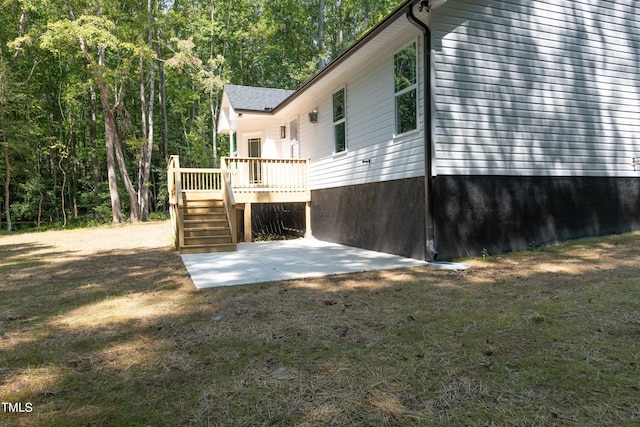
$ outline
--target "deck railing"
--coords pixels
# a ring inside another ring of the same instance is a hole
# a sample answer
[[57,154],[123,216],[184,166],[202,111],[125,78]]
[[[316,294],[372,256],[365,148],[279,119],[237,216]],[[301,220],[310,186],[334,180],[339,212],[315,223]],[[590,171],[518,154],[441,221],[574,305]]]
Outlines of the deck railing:
[[241,192],[271,191],[284,192],[292,192],[307,191],[308,175],[308,161],[304,159],[277,159],[242,157],[224,157],[223,162],[223,168],[231,171],[231,184],[234,191]]
[[182,248],[184,244],[184,229],[183,225],[184,209],[183,193],[196,192],[218,192],[224,203],[233,237],[236,243],[236,203],[274,202],[309,201],[308,174],[308,160],[303,159],[231,158],[227,157],[222,159],[222,169],[181,168],[178,155],[169,158],[167,180],[171,221],[175,235],[176,247]]
[[294,192],[307,190],[307,161],[298,159],[233,158],[223,158],[223,169],[185,168],[175,168],[180,173],[175,178],[181,182],[181,188],[182,192],[197,191],[223,191],[223,170],[228,170],[232,189],[241,192],[264,191]]
[[222,171],[218,169],[183,168],[180,171],[182,186],[182,191],[222,191],[223,188],[222,183]]

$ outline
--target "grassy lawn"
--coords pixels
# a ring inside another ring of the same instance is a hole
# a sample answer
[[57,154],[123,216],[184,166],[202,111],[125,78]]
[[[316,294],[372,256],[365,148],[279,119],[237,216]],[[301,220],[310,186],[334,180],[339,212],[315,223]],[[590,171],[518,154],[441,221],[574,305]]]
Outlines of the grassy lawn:
[[539,250],[471,260],[472,268],[464,272],[419,268],[195,291],[178,254],[169,246],[167,222],[160,223],[0,237],[0,402],[28,404],[31,412],[10,412],[0,406],[0,425],[41,426],[316,426],[320,425],[475,426],[640,426],[640,233],[585,240]]

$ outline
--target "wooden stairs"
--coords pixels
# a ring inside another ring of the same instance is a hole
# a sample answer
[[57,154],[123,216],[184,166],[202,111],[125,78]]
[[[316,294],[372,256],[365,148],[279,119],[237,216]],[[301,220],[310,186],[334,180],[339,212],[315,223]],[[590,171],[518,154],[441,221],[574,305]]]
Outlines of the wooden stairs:
[[182,225],[184,232],[184,238],[179,251],[184,254],[219,252],[233,251],[237,250],[237,244],[233,242],[230,226],[222,196],[218,196],[215,192],[200,193],[182,192],[184,205]]

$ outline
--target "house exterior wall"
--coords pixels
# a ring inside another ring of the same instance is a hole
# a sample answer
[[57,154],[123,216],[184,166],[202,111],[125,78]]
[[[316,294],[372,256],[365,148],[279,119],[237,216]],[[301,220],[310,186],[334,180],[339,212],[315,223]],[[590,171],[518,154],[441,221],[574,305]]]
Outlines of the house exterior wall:
[[[310,159],[310,182],[312,190],[402,179],[424,176],[424,124],[422,111],[424,102],[422,43],[421,33],[402,16],[386,31],[377,36],[375,53],[337,69],[305,92],[293,103],[277,113],[280,122],[287,125],[294,116],[299,118],[300,157]],[[394,135],[395,122],[394,105],[394,54],[414,41],[418,42],[418,127],[416,131],[398,136]],[[346,88],[346,117],[347,151],[334,154],[334,135],[332,111],[332,95],[342,88]],[[318,110],[318,123],[310,123],[308,112]],[[362,162],[370,159],[370,163]]]
[[252,114],[243,114],[243,116],[237,119],[237,133],[236,133],[238,157],[249,157],[248,144],[248,138],[261,138],[261,157],[268,158],[286,158],[290,157],[288,153],[284,153],[282,149],[283,145],[280,133],[279,122],[273,116],[262,114],[250,115]]
[[451,0],[432,13],[432,42],[435,60],[436,94],[436,165],[438,174],[455,175],[576,176],[636,177],[630,159],[640,154],[640,75],[637,66],[640,55],[640,13],[634,0],[598,2],[587,0],[558,1],[550,0],[529,1],[519,0]]
[[[450,0],[431,11],[431,99],[425,99],[424,69],[418,68],[418,130],[396,137],[394,120],[393,55],[412,41],[417,41],[418,65],[424,66],[422,33],[401,15],[341,64],[304,89],[274,115],[251,123],[238,121],[239,156],[246,155],[246,134],[264,132],[263,156],[290,157],[291,142],[280,140],[280,126],[286,126],[289,138],[289,122],[298,119],[299,158],[310,158],[312,229],[316,238],[423,259],[425,252],[426,196],[433,208],[436,246],[440,260],[479,254],[484,248],[493,253],[516,250],[565,239],[640,229],[640,167],[634,172],[631,157],[640,157],[640,83],[640,15],[632,0],[597,2],[589,0]],[[347,151],[334,154],[332,94],[342,88],[346,89]],[[432,193],[426,194],[424,183],[425,165],[425,101],[433,106],[433,176],[428,177]],[[309,123],[308,112],[318,110],[318,123]]]
[[431,20],[434,81],[436,176],[432,181],[437,245],[442,258],[476,255],[486,248],[491,253],[516,250],[565,239],[636,230],[640,227],[640,172],[634,172],[630,159],[640,155],[640,75],[636,67],[640,57],[640,14],[633,0],[597,1],[451,0],[434,11]]
[[[362,58],[356,56],[309,88],[292,103],[277,114],[281,124],[288,127],[291,120],[298,118],[300,158],[310,158],[311,226],[314,236],[323,240],[420,259],[425,258],[424,113],[424,77],[423,38],[421,32],[402,16],[368,44],[370,52]],[[416,41],[417,65],[418,124],[416,130],[395,136],[394,54]],[[343,88],[346,93],[346,152],[334,153],[333,94]],[[308,113],[315,110],[319,113],[317,123],[310,123]]]
[[437,177],[434,189],[437,206],[436,217],[436,236],[437,248],[442,259],[457,258],[481,254],[484,249],[492,256],[506,251],[534,249],[543,245],[572,239],[640,230],[640,180],[636,178],[586,177],[551,177],[535,176],[521,177],[488,175],[480,176],[445,175]]
[[312,190],[312,205],[311,226],[315,237],[322,240],[419,259],[425,259],[425,230],[424,179],[421,177],[373,183]]

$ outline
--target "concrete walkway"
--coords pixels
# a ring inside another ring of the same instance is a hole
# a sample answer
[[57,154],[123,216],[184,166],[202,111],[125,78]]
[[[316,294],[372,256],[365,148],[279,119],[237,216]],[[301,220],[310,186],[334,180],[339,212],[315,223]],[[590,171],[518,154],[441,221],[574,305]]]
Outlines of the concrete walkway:
[[296,239],[283,241],[244,243],[238,244],[238,252],[231,252],[200,254],[187,254],[181,255],[184,263],[197,289],[314,277],[355,272],[392,269],[427,265],[428,262],[311,239]]

